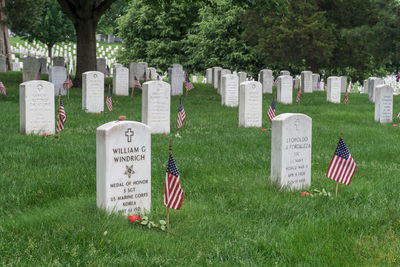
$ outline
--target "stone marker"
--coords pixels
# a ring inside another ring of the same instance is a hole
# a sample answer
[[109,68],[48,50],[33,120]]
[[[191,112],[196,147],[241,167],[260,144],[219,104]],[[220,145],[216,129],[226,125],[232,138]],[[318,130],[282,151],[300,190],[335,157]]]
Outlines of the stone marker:
[[212,68],[208,68],[206,71],[206,76],[207,82],[208,84],[212,84],[213,83],[212,80]]
[[238,107],[239,93],[238,89],[239,79],[237,75],[233,74],[227,74],[223,76],[222,77],[222,95],[221,99],[222,105],[228,106],[231,107]]
[[239,95],[239,127],[243,126],[246,127],[261,127],[262,123],[262,86],[260,82],[251,81],[247,81],[240,84]]
[[151,80],[156,80],[157,78],[157,72],[156,68],[152,67],[148,67],[146,70],[147,79],[148,81]]
[[383,84],[383,80],[381,78],[371,77],[369,78],[368,79],[368,89],[369,101],[371,102],[375,102],[375,90],[378,85],[382,85]]
[[135,74],[138,80],[144,80],[145,73],[147,78],[147,74],[146,72],[148,67],[148,63],[144,62],[138,62],[133,65],[134,69],[133,71]]
[[182,65],[178,64],[174,64],[169,68],[168,69],[168,81],[171,86],[171,95],[175,96],[176,95],[182,95],[183,93],[184,71],[183,73],[183,70]]
[[280,103],[288,104],[292,104],[293,99],[293,79],[291,76],[287,75],[282,75],[278,77],[277,96],[277,101]]
[[294,89],[299,89],[300,87],[300,79],[299,78],[295,78],[293,79]]
[[295,113],[286,113],[276,116],[272,121],[271,146],[271,182],[276,184],[281,188],[285,188],[291,190],[299,189],[309,187],[311,184],[311,157],[312,135],[312,119],[306,115]]
[[281,72],[280,70],[280,76],[289,75],[290,77],[290,72],[286,70],[282,70]]
[[239,91],[240,84],[243,82],[245,82],[247,77],[247,73],[245,72],[239,72],[237,73],[239,80],[238,89]]
[[366,94],[368,93],[369,84],[368,83],[368,79],[367,79],[363,81],[363,87],[361,92],[359,93]]
[[41,73],[46,73],[46,74],[48,73],[47,64],[47,58],[39,58],[38,60],[40,65],[41,71]]
[[272,93],[273,80],[272,71],[273,70],[266,69],[264,69],[259,72],[260,78],[260,82],[262,85],[262,93]]
[[64,57],[61,57],[57,56],[59,57],[54,57],[53,60],[53,66],[60,66],[64,67],[65,65],[65,61]]
[[7,70],[6,60],[6,56],[2,55],[0,55],[0,72],[6,72]]
[[104,58],[97,58],[97,69],[95,69],[99,72],[104,73],[102,74],[106,75],[106,59]]
[[342,94],[344,92],[345,94],[347,87],[347,77],[345,76],[340,76],[341,80],[341,90]]
[[19,92],[20,112],[20,132],[24,134],[44,134],[42,133],[51,134],[55,134],[55,118],[54,95],[54,85],[50,82],[39,80],[35,81],[30,81],[20,84]]
[[[135,75],[134,71],[134,67],[136,63],[135,62],[131,62],[130,64],[129,62],[129,87],[132,88],[134,84],[134,79]],[[140,80],[140,78],[136,76],[137,79]]]
[[301,74],[301,88],[302,92],[307,93],[312,93],[312,72],[310,71],[302,71]]
[[117,67],[119,68],[114,68],[113,73],[113,95],[129,96],[129,72],[128,68],[122,67]]
[[151,136],[149,127],[147,125],[133,121],[113,121],[97,127],[96,134],[96,180],[97,206],[110,212],[116,212],[126,215],[150,213],[151,207]]
[[213,72],[212,80],[213,82],[213,86],[216,90],[218,87],[218,71],[222,69],[221,67],[214,67],[212,68]]
[[123,67],[123,65],[119,63],[115,63],[113,66],[114,70],[116,68]]
[[67,71],[65,67],[57,66],[50,68],[49,77],[49,81],[54,84],[54,95],[56,96],[60,95],[59,94],[61,90],[61,95],[66,95],[67,93],[67,91],[63,86],[64,81],[67,79]]
[[328,77],[327,99],[328,102],[336,103],[340,103],[341,101],[341,77],[333,76],[329,76],[331,77]]
[[170,133],[170,101],[171,97],[170,88],[170,84],[162,81],[151,81],[143,84],[142,101],[142,122],[150,127],[151,133]]
[[37,80],[40,66],[39,62],[36,58],[32,57],[25,57],[23,60],[23,82],[29,81],[32,80]]
[[220,69],[222,70],[218,70],[218,94],[221,95],[222,93],[222,77],[227,74],[231,74],[231,71],[228,69]]
[[100,72],[96,71],[90,71],[82,74],[82,109],[88,112],[96,113],[104,111],[104,74]]
[[393,88],[388,85],[378,85],[375,89],[375,121],[382,123],[390,123],[392,122],[393,114]]
[[318,83],[320,79],[320,75],[315,73],[312,73],[312,90],[315,91],[324,91],[319,88],[318,87]]

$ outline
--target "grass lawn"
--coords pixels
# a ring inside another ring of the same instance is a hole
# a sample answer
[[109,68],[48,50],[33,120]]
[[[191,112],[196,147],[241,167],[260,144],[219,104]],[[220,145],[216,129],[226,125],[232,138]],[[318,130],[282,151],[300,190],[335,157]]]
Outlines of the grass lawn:
[[[180,139],[174,137],[179,97],[171,98],[171,135],[152,135],[152,207],[150,218],[155,221],[165,218],[166,208],[162,205],[169,139],[173,138],[175,159],[181,175],[181,182],[185,195],[181,210],[171,212],[169,233],[132,224],[124,216],[107,214],[96,207],[96,127],[125,114],[129,120],[141,121],[141,93],[137,90],[134,97],[113,97],[113,111],[100,114],[87,114],[81,110],[81,89],[72,88],[70,99],[63,98],[67,119],[61,138],[23,135],[19,134],[19,85],[23,76],[18,71],[0,75],[9,95],[0,97],[0,265],[20,266],[61,265],[185,266],[189,265],[314,266],[377,266],[400,265],[400,148],[399,144],[400,128],[374,122],[374,105],[368,101],[368,95],[350,94],[348,105],[327,103],[325,91],[301,95],[301,104],[285,105],[277,103],[277,114],[292,112],[304,113],[312,118],[312,185],[310,189],[325,189],[334,195],[335,183],[324,177],[343,128],[345,141],[358,166],[350,186],[339,185],[339,197],[331,198],[323,196],[301,197],[301,191],[283,192],[270,184],[270,160],[271,132],[266,113],[273,96],[268,94],[263,96],[264,131],[258,128],[238,128],[238,108],[221,107],[221,98],[210,85],[195,84],[196,88],[182,99],[187,117],[182,129]],[[394,114],[400,111],[399,96],[394,96]]]

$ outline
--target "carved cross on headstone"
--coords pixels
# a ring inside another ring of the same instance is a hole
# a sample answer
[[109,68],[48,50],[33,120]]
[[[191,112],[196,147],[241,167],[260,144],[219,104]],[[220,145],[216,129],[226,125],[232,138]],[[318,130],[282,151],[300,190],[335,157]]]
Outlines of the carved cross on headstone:
[[294,125],[296,129],[297,132],[299,130],[298,126],[299,128],[299,120],[300,119],[296,118],[294,124]]
[[125,135],[127,138],[127,142],[131,142],[132,140],[132,136],[133,138],[134,132],[130,129],[132,128],[128,128],[126,132],[125,130]]

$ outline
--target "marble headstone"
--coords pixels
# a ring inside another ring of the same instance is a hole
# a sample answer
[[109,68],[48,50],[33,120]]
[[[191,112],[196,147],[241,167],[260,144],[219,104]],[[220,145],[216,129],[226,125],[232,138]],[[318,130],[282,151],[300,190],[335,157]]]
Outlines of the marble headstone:
[[182,95],[183,93],[184,71],[183,73],[183,70],[182,65],[178,64],[173,64],[168,70],[168,81],[171,86],[171,95],[175,96],[176,95]]
[[48,73],[47,64],[47,58],[39,58],[38,60],[40,65],[41,73]]
[[340,76],[341,82],[341,92],[344,93],[346,92],[347,86],[347,77],[345,76]]
[[329,102],[336,103],[340,103],[341,101],[341,78],[336,76],[331,76],[329,77],[328,78],[327,98],[328,103]]
[[293,79],[291,76],[287,75],[282,75],[278,77],[277,96],[277,101],[280,103],[288,104],[292,104],[293,98]]
[[59,57],[54,57],[53,60],[53,66],[60,66],[64,67],[65,65],[65,61],[64,57],[63,57],[57,56]]
[[367,79],[363,81],[363,86],[362,90],[363,89],[360,93],[364,94],[368,94],[368,87],[369,89],[368,79]]
[[310,71],[302,71],[301,74],[301,88],[302,92],[307,93],[312,93],[312,72]]
[[221,67],[214,67],[212,68],[213,72],[212,80],[213,82],[213,86],[216,90],[218,87],[218,83],[219,85],[218,78],[218,71],[222,69]]
[[128,68],[122,67],[117,67],[119,68],[114,68],[113,73],[113,95],[129,96],[129,72]]
[[97,71],[103,73],[105,76],[106,74],[106,59],[104,58],[97,58]]
[[207,82],[208,84],[212,84],[213,80],[212,82],[212,68],[208,68],[207,70],[206,68],[206,76]]
[[278,187],[293,190],[310,187],[311,183],[311,157],[312,135],[312,119],[306,115],[294,113],[286,113],[276,116],[272,121],[271,146],[271,182],[277,185]]
[[293,81],[294,86],[293,84],[294,88],[295,89],[299,89],[300,87],[300,79],[298,78],[294,78]]
[[239,83],[239,79],[237,75],[233,74],[227,74],[223,76],[222,77],[222,95],[221,99],[222,101],[222,105],[228,106],[231,107],[236,107],[238,106],[239,96],[239,89],[238,85]]
[[67,91],[63,86],[64,81],[67,79],[67,71],[65,67],[57,66],[50,68],[49,79],[50,82],[54,84],[54,95],[57,96],[58,96],[61,91],[61,95],[66,95],[67,93]]
[[222,77],[227,74],[231,74],[231,71],[228,69],[222,69],[218,71],[218,94],[222,95]]
[[280,74],[281,76],[288,75],[290,76],[290,72],[286,70],[282,70],[281,72],[280,70]]
[[20,132],[24,134],[44,134],[42,133],[51,134],[55,134],[55,128],[54,85],[50,82],[39,80],[30,81],[20,84],[19,92],[20,112]]
[[150,213],[151,207],[151,136],[149,127],[147,125],[133,121],[112,121],[98,127],[96,131],[96,179],[97,207],[107,210],[109,212],[116,212],[125,215]]
[[272,71],[273,70],[266,69],[264,69],[259,72],[260,78],[260,82],[262,85],[262,93],[272,93],[273,80]]
[[29,81],[32,80],[37,80],[38,78],[38,76],[40,65],[39,61],[36,58],[32,57],[25,57],[23,60],[23,82]]
[[93,113],[104,112],[104,74],[100,72],[96,71],[90,71],[82,74],[82,109],[88,112]]
[[150,127],[151,133],[170,133],[170,100],[171,102],[170,84],[162,81],[150,81],[143,84],[142,101],[142,122]]
[[239,89],[241,83],[246,81],[247,75],[247,73],[245,72],[239,72],[237,73],[239,80],[238,91]]
[[157,73],[156,68],[152,67],[148,67],[146,70],[147,79],[148,81],[151,80],[156,80],[157,78]]
[[318,83],[320,79],[320,75],[318,74],[313,73],[312,76],[312,89],[313,91],[317,91],[321,90],[322,91],[319,87],[318,89]]
[[375,121],[382,123],[390,123],[392,122],[393,114],[393,88],[388,85],[380,85],[375,88]]
[[371,77],[368,80],[368,89],[369,101],[371,102],[375,102],[375,90],[378,85],[382,85],[383,84],[383,80],[381,78]]
[[247,81],[240,84],[239,95],[239,127],[243,126],[244,127],[261,127],[262,123],[262,86],[260,82],[251,81]]

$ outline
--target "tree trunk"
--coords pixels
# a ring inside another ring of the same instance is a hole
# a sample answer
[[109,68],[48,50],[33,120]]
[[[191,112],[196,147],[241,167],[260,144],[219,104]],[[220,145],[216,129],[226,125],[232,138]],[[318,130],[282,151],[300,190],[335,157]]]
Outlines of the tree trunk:
[[6,16],[4,12],[6,3],[5,0],[0,0],[0,55],[2,55],[6,56],[6,61],[7,69],[10,70],[11,68],[11,51],[9,39],[8,26],[6,19]]
[[96,71],[97,62],[96,59],[96,41],[95,37],[97,25],[98,22],[93,19],[87,19],[85,20],[80,20],[74,25],[75,27],[77,39],[77,57],[76,74],[74,82],[74,86],[81,87],[82,81],[82,73],[89,71]]
[[48,59],[49,57],[51,64],[52,62],[52,49],[53,45],[51,44],[52,45],[47,44],[48,50]]

